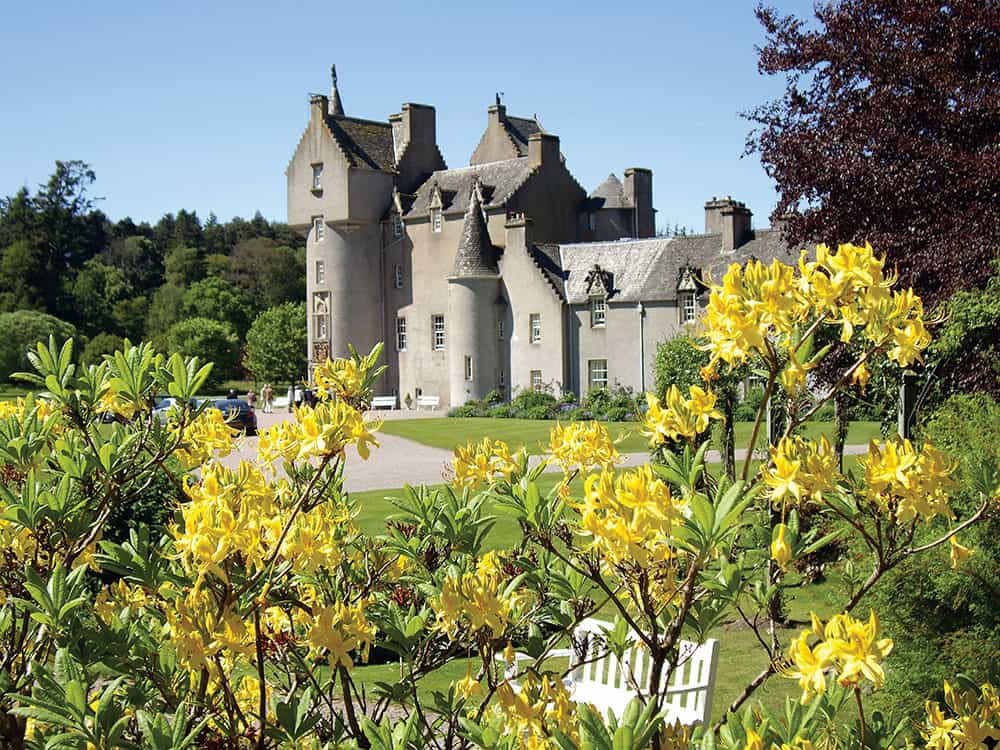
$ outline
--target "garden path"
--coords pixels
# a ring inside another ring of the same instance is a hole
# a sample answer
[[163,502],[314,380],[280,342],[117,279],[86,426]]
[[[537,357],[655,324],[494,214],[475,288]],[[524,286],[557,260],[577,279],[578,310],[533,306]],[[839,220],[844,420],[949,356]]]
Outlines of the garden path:
[[[451,451],[432,447],[401,437],[380,433],[378,437],[380,445],[367,461],[361,459],[353,448],[348,450],[345,474],[345,489],[351,492],[398,488],[406,485],[435,485],[447,481],[453,455]],[[224,464],[235,467],[240,460],[254,460],[257,455],[257,437],[239,439],[236,450],[223,460]],[[621,466],[638,466],[648,461],[648,452],[624,453]],[[261,429],[291,416],[285,412],[274,414],[258,414]],[[866,445],[850,445],[845,447],[845,455],[856,455],[866,453]],[[710,450],[706,458],[709,463],[721,462],[719,451]],[[747,454],[743,448],[736,451],[737,462],[743,460]],[[536,466],[543,456],[531,456],[531,464]],[[429,411],[426,416],[440,416],[439,412]],[[416,412],[407,412],[407,418],[414,419]],[[386,416],[392,412],[380,412],[378,416]],[[548,471],[558,471],[559,467],[553,466]]]

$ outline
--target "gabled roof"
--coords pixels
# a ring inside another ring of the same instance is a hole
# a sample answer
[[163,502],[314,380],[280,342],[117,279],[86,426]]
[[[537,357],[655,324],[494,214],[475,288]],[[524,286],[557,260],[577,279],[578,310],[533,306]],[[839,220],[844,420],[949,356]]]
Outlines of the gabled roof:
[[526,181],[531,172],[527,159],[518,158],[453,169],[441,170],[432,173],[417,191],[412,205],[406,216],[412,217],[428,213],[435,188],[440,189],[443,211],[466,210],[473,183],[478,183],[482,197],[483,207],[488,208],[503,206],[508,198]]
[[347,159],[350,166],[386,171],[392,171],[395,166],[395,159],[391,125],[387,122],[379,122],[343,116],[324,114],[324,122],[341,150]]
[[744,263],[752,258],[768,263],[776,258],[786,263],[796,263],[800,252],[785,245],[777,229],[754,230],[752,239],[734,251],[722,251],[721,234],[606,242],[566,244],[555,246],[536,246],[555,266],[542,272],[550,282],[559,281],[565,299],[571,304],[584,304],[588,302],[587,276],[596,265],[612,275],[614,289],[609,291],[609,300],[627,302],[674,300],[688,268],[695,269],[698,278],[706,280],[710,277],[718,282],[730,263]]
[[528,139],[533,134],[546,131],[535,118],[526,118],[510,116],[505,116],[500,119],[507,132],[511,137],[518,151],[519,156],[527,156],[528,152]]
[[495,276],[499,273],[496,248],[492,245],[478,195],[477,185],[472,184],[461,237],[456,255],[453,271],[453,277]]
[[593,209],[602,208],[628,208],[625,200],[624,189],[621,182],[613,172],[590,194],[590,204]]

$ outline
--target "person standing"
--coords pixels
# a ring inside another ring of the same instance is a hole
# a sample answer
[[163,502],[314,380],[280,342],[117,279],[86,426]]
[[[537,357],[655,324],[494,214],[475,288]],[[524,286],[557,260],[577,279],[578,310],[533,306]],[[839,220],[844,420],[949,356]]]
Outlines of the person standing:
[[273,413],[273,389],[269,383],[265,383],[261,395],[263,403],[263,413]]
[[298,385],[296,385],[293,392],[294,396],[294,404],[296,408],[301,407],[303,402],[304,394],[302,387]]
[[288,413],[292,413],[294,405],[294,386],[290,385],[287,392],[287,407]]
[[253,409],[255,408],[257,400],[257,395],[252,386],[248,391],[246,396],[246,400],[250,408]]

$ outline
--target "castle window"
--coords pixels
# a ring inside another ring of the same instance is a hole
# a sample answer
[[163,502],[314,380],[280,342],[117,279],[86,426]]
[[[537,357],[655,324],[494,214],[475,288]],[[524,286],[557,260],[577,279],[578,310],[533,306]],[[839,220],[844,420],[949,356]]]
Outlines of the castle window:
[[471,356],[467,355],[464,358],[464,373],[466,381],[473,381],[473,365]]
[[403,288],[404,279],[403,272],[403,268],[401,264],[394,264],[394,284],[395,288],[399,289]]
[[314,340],[325,340],[329,338],[330,297],[329,292],[319,292],[313,294],[313,334]]
[[596,214],[590,213],[588,216],[588,226],[590,231],[595,231],[597,222],[596,221]]
[[506,379],[505,372],[503,368],[501,368],[498,373],[497,384],[498,382],[498,388],[502,390],[506,387]]
[[325,264],[324,260],[315,260],[315,280],[317,284],[321,284],[325,283]]
[[435,233],[440,233],[442,228],[442,212],[441,208],[431,208],[431,215],[432,231]]
[[406,351],[406,321],[405,317],[396,317],[396,335],[397,351]]
[[694,322],[696,318],[696,314],[695,295],[693,291],[684,291],[679,293],[679,299],[680,317],[681,323],[687,323]]
[[591,297],[591,327],[604,327],[606,323],[606,299],[603,297]]
[[588,360],[588,369],[589,385],[591,390],[599,388],[607,388],[608,384],[608,368],[606,359]]
[[397,238],[401,237],[403,233],[403,224],[400,216],[397,212],[393,211],[391,215],[392,219],[392,224],[393,236]]
[[432,345],[434,351],[443,351],[445,348],[445,320],[443,315],[432,315]]
[[316,163],[311,165],[312,167],[312,190],[322,190],[322,178],[321,178],[323,167],[323,163]]
[[320,242],[324,240],[325,232],[325,224],[322,216],[315,216],[313,219],[313,229],[314,239],[316,242]]
[[534,313],[529,315],[530,329],[530,342],[534,344],[536,343],[540,343],[542,338],[542,331],[541,327],[540,314]]
[[539,391],[543,390],[542,373],[540,370],[532,370],[530,373],[530,381],[532,390]]
[[497,323],[497,330],[498,340],[502,341],[505,340],[505,323],[503,318],[498,318]]

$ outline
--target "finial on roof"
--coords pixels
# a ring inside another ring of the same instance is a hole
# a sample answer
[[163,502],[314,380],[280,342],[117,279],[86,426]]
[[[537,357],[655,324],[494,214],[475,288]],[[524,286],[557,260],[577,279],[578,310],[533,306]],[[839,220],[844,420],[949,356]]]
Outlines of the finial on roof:
[[335,63],[331,67],[331,92],[329,102],[328,113],[331,115],[340,116],[344,116],[344,110],[337,86],[337,76]]
[[502,97],[504,96],[504,92],[500,91],[501,92],[496,92],[495,97],[495,103],[497,107],[502,106]]

